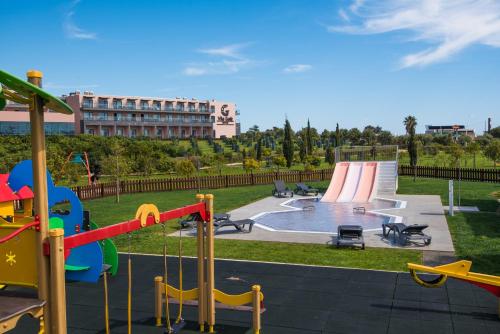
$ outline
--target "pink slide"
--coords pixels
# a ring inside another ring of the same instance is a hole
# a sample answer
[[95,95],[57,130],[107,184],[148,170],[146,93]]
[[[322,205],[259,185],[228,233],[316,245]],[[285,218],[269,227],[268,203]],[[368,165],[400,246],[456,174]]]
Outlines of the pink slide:
[[341,191],[343,187],[349,167],[349,163],[345,162],[340,162],[336,164],[336,165],[332,179],[327,190],[320,201],[324,202],[335,202]]
[[359,182],[358,188],[352,202],[359,202],[357,203],[365,202],[369,202],[373,188],[374,188],[374,184],[376,177],[377,162],[365,162],[363,165],[362,171]]
[[351,202],[357,190],[362,170],[363,163],[359,162],[351,162],[349,166],[348,173],[341,192],[337,199],[337,202]]

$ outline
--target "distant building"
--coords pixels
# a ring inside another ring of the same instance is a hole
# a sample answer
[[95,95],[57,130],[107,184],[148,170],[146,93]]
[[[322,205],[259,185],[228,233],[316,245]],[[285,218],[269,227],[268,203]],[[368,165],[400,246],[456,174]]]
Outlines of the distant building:
[[81,93],[77,91],[63,97],[75,112],[76,134],[83,133],[104,136],[113,136],[138,137],[142,136],[160,138],[187,138],[191,137],[204,138],[209,137],[218,138],[222,136],[231,137],[236,136],[236,107],[234,103],[211,100],[203,100],[180,98],[175,99],[128,96],[95,95],[91,92]]
[[475,133],[473,129],[468,129],[463,125],[426,125],[426,129],[425,134],[429,134],[433,135],[440,134],[463,135],[470,136],[468,137],[475,138]]
[[[28,106],[21,104],[8,102],[3,111],[0,111],[0,135],[22,135],[31,133],[29,113]],[[49,135],[57,134],[68,135],[73,135],[75,132],[75,115],[68,115],[46,111],[44,115],[45,125],[45,132]]]

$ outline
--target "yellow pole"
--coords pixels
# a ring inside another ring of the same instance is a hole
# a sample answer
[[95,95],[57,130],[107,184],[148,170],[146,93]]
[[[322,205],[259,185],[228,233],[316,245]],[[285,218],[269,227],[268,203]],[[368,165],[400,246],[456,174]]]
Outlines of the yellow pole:
[[[205,279],[205,267],[204,263],[205,259],[204,248],[204,222],[197,222],[197,256],[198,270],[197,274],[198,284],[198,321],[200,329],[200,332],[204,332],[205,328],[204,328],[206,320],[206,314],[205,310],[206,306]],[[199,202],[203,202],[205,197],[203,194],[197,194],[196,198]]]
[[[48,202],[46,172],[46,156],[45,145],[44,122],[43,100],[37,95],[35,95],[29,107],[31,128],[32,155],[33,169],[34,191],[35,195],[34,202],[34,210],[40,221],[40,229],[38,234],[37,247],[38,289],[38,295],[39,299],[47,301],[44,307],[44,328],[50,330],[53,319],[50,308],[52,304],[50,299],[49,292],[50,273],[49,264],[49,258],[43,255],[43,244],[48,241]],[[40,71],[32,70],[27,72],[27,78],[28,82],[40,87],[42,86],[42,74]],[[53,317],[58,317],[56,313]]]
[[253,328],[254,334],[260,334],[261,325],[260,312],[261,314],[260,301],[260,292],[261,288],[260,285],[254,285],[252,286],[253,298]]
[[209,332],[214,334],[215,316],[214,283],[214,227],[213,229],[214,196],[211,194],[207,194],[205,197],[207,200],[210,218],[206,225],[207,259],[207,320],[209,327]]
[[156,326],[161,326],[162,324],[162,291],[166,289],[163,288],[163,279],[161,276],[157,276],[154,278],[155,286],[155,310]]
[[67,330],[66,321],[66,299],[65,290],[64,247],[64,229],[57,228],[50,231],[50,264],[51,280],[50,289],[52,305],[51,306],[51,310],[54,317],[52,321],[52,331],[49,333],[60,334],[66,334]]

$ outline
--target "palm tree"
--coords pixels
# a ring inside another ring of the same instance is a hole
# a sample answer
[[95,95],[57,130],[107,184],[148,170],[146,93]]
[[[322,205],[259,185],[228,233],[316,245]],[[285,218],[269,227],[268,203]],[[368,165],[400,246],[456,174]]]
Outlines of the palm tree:
[[415,139],[415,131],[417,123],[417,121],[415,117],[410,115],[406,117],[405,116],[404,123],[406,131],[409,137],[408,144],[408,151],[410,159],[410,165],[413,166],[414,170],[414,182],[416,179],[416,175],[417,155],[417,151]]

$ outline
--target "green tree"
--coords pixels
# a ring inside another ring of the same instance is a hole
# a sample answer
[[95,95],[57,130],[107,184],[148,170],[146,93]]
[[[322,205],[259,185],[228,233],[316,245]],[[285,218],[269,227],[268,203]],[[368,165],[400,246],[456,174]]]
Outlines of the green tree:
[[292,133],[292,129],[288,119],[286,119],[285,124],[284,130],[283,149],[283,154],[287,162],[287,167],[290,168],[293,162],[294,151],[293,146]]
[[190,159],[182,159],[177,161],[176,166],[176,173],[184,177],[189,177],[193,175],[196,171],[196,168]]
[[287,163],[287,162],[284,156],[282,155],[277,155],[273,157],[273,163],[276,167],[277,169],[278,174],[279,172],[281,167],[285,167]]
[[485,148],[484,152],[485,156],[489,158],[489,159],[493,161],[493,167],[496,168],[496,162],[500,160],[500,139],[495,139],[490,142],[490,144]]
[[335,162],[335,155],[333,150],[331,146],[329,145],[326,150],[325,153],[325,162],[327,162],[331,167]]
[[474,141],[473,140],[466,148],[466,152],[471,155],[472,155],[473,159],[473,168],[476,168],[476,157],[477,155],[480,151],[480,146],[478,142]]
[[448,149],[449,150],[450,160],[450,164],[452,167],[456,167],[460,165],[460,161],[464,155],[464,151],[461,146],[455,143],[451,144]]
[[309,119],[308,118],[307,124],[305,136],[305,143],[306,153],[307,155],[311,155],[313,152],[313,138],[310,123]]
[[253,171],[259,169],[260,167],[260,163],[256,160],[252,158],[248,158],[243,161],[243,166],[245,170],[247,173],[249,172],[253,173]]
[[417,121],[414,116],[408,115],[404,120],[405,129],[408,136],[408,151],[410,159],[410,164],[414,169],[414,181],[416,180],[416,176],[417,154],[417,145],[415,140],[415,136]]
[[105,159],[103,159],[102,163],[103,173],[110,175],[114,179],[116,186],[116,203],[119,203],[120,199],[120,180],[125,176],[129,174],[131,170],[131,165],[129,159],[125,155],[125,149],[120,144],[119,140],[113,140],[108,147],[110,155]]
[[335,136],[335,140],[334,147],[341,146],[342,144],[341,132],[340,131],[339,125],[340,124],[336,123]]
[[257,141],[256,148],[256,159],[259,161],[263,160],[262,159],[262,140],[260,137]]

